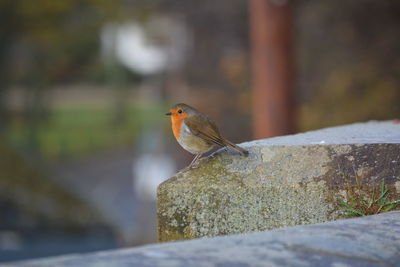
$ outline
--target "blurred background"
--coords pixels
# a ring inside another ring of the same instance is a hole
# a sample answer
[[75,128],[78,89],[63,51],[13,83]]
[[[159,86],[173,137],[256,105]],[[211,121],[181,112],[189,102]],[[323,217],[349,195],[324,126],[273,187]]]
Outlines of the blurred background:
[[384,120],[400,117],[400,2],[396,0],[379,1],[371,0],[348,1],[228,0],[211,1],[177,0],[74,0],[64,1],[42,0],[0,0],[0,261],[5,261],[139,245],[156,242],[155,187],[190,162],[192,156],[181,148],[173,138],[169,119],[164,114],[172,104],[183,102],[193,105],[213,118],[227,138],[237,143],[254,139],[373,119]]

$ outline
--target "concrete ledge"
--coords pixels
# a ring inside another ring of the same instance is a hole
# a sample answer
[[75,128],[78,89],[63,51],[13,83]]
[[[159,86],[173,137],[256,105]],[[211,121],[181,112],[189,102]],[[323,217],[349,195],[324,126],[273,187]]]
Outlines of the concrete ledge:
[[168,241],[266,230],[293,225],[316,223],[335,220],[341,218],[337,202],[354,197],[355,190],[367,198],[374,194],[379,183],[383,178],[390,191],[392,197],[397,199],[400,192],[400,124],[387,121],[362,123],[324,129],[306,133],[254,141],[242,144],[250,151],[250,156],[246,158],[240,156],[226,149],[221,149],[209,157],[200,161],[197,167],[178,174],[159,186],[158,191],[158,233],[160,241]]
[[2,266],[97,266],[136,266],[216,266],[398,266],[400,262],[400,212],[396,211],[377,215],[313,225],[299,226],[256,233],[194,240],[161,244],[134,248],[78,255],[73,255],[8,264]]

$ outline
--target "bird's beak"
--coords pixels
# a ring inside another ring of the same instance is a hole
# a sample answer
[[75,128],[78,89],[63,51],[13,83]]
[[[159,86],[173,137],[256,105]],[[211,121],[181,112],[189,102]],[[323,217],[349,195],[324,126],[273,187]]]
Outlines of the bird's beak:
[[171,112],[167,112],[167,113],[164,114],[168,116],[172,115],[172,113]]

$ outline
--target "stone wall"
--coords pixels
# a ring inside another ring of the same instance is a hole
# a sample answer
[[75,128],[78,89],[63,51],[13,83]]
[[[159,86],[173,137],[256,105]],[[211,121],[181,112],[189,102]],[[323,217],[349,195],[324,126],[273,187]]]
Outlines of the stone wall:
[[107,266],[111,267],[116,266],[169,266],[173,267],[200,266],[204,267],[225,266],[378,266],[398,266],[400,261],[400,212],[396,211],[372,216],[313,225],[299,226],[256,233],[201,239],[181,242],[165,243],[135,248],[123,249],[76,255],[71,255],[6,264],[2,266],[34,267],[62,266]]
[[160,241],[167,241],[260,231],[294,225],[316,223],[335,220],[341,218],[338,202],[354,197],[354,192],[366,198],[371,197],[377,192],[378,185],[383,178],[393,200],[400,192],[400,124],[388,121],[363,123],[331,128],[289,136],[259,140],[240,144],[251,152],[248,158],[243,157],[225,148],[200,161],[196,166],[189,170],[181,172],[159,186],[158,191],[158,233]]

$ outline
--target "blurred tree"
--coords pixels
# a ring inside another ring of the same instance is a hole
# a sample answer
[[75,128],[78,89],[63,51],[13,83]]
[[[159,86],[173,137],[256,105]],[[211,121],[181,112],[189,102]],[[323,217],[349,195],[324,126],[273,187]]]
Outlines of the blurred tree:
[[294,110],[293,91],[294,79],[293,74],[294,68],[293,64],[294,60],[293,58],[292,5],[292,1],[253,0],[249,2],[250,8],[250,23],[252,70],[252,79],[253,95],[252,100],[253,134],[256,139],[264,138],[292,133],[294,130],[295,115]]
[[1,0],[0,5],[0,63],[0,130],[6,126],[8,116],[6,108],[5,95],[12,85],[22,87],[24,94],[24,103],[21,117],[26,120],[29,125],[27,135],[30,144],[34,147],[37,141],[37,129],[46,117],[49,106],[46,100],[48,90],[53,85],[60,82],[65,82],[82,79],[94,68],[98,66],[99,32],[105,20],[116,17],[118,4],[103,0],[94,0],[82,1],[78,0],[62,1],[40,0],[36,1],[20,0]]
[[9,84],[9,78],[10,76],[8,55],[15,35],[15,30],[17,22],[11,11],[14,7],[14,1],[0,1],[0,15],[2,27],[1,25],[0,30],[0,134],[4,131],[5,121],[6,116],[5,115],[6,111],[5,98],[5,91]]
[[99,44],[98,39],[99,32],[105,20],[115,16],[117,5],[103,0],[91,0],[87,1],[73,0],[64,2],[45,0],[39,0],[34,2],[25,0],[3,0],[1,10],[9,16],[1,17],[3,27],[7,29],[7,33],[12,32],[13,36],[8,44],[11,49],[9,56],[13,82],[25,85],[33,80],[38,84],[59,82],[80,78],[79,74],[84,72],[98,56]]

